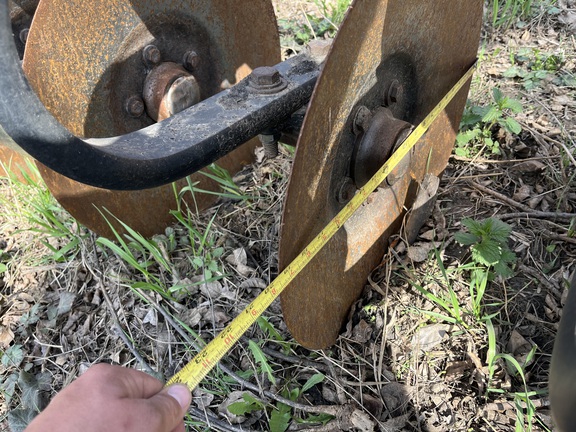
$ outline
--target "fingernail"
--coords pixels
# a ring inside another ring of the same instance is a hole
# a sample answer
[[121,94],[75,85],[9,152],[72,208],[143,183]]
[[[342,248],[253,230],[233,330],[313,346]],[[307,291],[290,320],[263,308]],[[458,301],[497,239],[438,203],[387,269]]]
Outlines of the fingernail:
[[183,385],[176,384],[171,386],[167,388],[167,394],[176,399],[179,404],[183,409],[187,409],[190,405],[192,396],[187,386]]

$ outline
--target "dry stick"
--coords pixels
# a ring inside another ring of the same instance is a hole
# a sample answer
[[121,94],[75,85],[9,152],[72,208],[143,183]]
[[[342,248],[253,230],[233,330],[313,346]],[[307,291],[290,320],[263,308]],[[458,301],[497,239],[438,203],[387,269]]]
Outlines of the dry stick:
[[114,324],[113,328],[115,332],[122,340],[127,347],[133,355],[141,364],[144,368],[149,374],[154,374],[156,373],[148,363],[147,363],[134,346],[123,331],[120,321],[113,307],[111,300],[105,290],[103,285],[99,279],[100,290],[104,297],[109,309],[110,314],[111,313]]
[[507,219],[520,218],[525,218],[548,219],[569,219],[576,218],[576,213],[549,212],[545,212],[539,211],[533,210],[535,211],[527,212],[509,213],[497,216],[503,220]]
[[[135,358],[139,361],[146,371],[151,374],[156,374],[152,367],[148,364],[140,354],[132,343],[125,334],[118,316],[115,310],[112,302],[107,292],[106,292],[102,278],[93,270],[91,265],[86,265],[86,267],[97,281],[101,292],[107,305],[113,320],[113,328],[115,333],[119,336]],[[93,240],[93,236],[91,236],[95,267],[97,267],[98,273],[102,274],[102,271],[99,260],[97,258],[97,253],[95,247],[95,243]]]
[[317,362],[301,358],[294,356],[284,354],[271,348],[265,347],[261,347],[262,351],[268,355],[277,359],[288,362],[294,364],[300,364],[309,367],[317,369],[324,372],[329,372],[329,368],[324,364]]
[[497,165],[502,164],[515,163],[519,163],[531,161],[539,161],[546,160],[557,159],[561,156],[550,156],[536,157],[521,159],[515,159],[497,160],[482,158],[469,158],[452,154],[450,157],[451,159],[464,162],[477,163],[495,164]]
[[576,238],[574,238],[558,234],[545,229],[543,229],[543,231],[550,240],[556,240],[561,241],[567,243],[576,244]]
[[[330,406],[322,405],[314,407],[294,402],[288,399],[261,388],[243,379],[222,362],[218,363],[222,371],[231,377],[241,385],[248,389],[281,403],[285,404],[293,408],[309,413],[323,413],[331,415],[335,415],[339,412],[340,406]],[[153,305],[162,315],[171,326],[191,345],[199,352],[202,348],[194,341],[190,337],[162,306],[152,298],[140,290],[140,295]]]
[[[489,412],[497,411],[501,412],[509,410],[515,411],[517,406],[518,402],[501,401],[501,402],[490,403],[482,407],[479,411],[479,413],[486,414]],[[544,397],[536,400],[531,400],[532,405],[536,408],[541,408],[550,406],[550,402],[548,398]],[[528,407],[527,403],[523,402],[518,403],[523,409],[527,409]]]
[[219,419],[215,416],[206,411],[203,411],[192,406],[189,410],[194,417],[207,423],[211,428],[215,426],[226,432],[251,432],[247,429],[237,428]]
[[[522,125],[531,131],[532,133],[537,134],[547,141],[557,145],[561,146],[564,150],[574,166],[576,167],[576,161],[573,155],[563,142],[555,140],[537,131],[530,127],[525,124]],[[558,118],[547,106],[537,99],[532,99],[539,104],[554,118],[561,129],[569,140],[574,146],[574,141],[570,137],[563,124]],[[529,97],[528,94],[524,93],[525,96]]]
[[561,299],[562,295],[561,291],[557,288],[550,282],[539,272],[533,268],[527,266],[521,263],[518,268],[518,269],[532,277],[536,279],[550,291],[559,299]]
[[471,182],[470,185],[476,189],[491,195],[503,201],[509,205],[518,208],[524,212],[531,213],[535,211],[529,207],[514,200],[504,195],[490,189],[484,186],[474,182]]

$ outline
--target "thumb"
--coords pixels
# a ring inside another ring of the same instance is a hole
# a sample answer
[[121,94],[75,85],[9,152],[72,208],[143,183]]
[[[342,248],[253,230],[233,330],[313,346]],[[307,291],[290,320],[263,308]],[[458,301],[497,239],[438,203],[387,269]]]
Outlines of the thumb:
[[149,399],[149,401],[152,405],[153,410],[159,417],[160,422],[162,426],[160,430],[164,430],[169,431],[175,428],[178,424],[182,422],[183,418],[191,403],[192,396],[187,386],[178,384],[166,388]]

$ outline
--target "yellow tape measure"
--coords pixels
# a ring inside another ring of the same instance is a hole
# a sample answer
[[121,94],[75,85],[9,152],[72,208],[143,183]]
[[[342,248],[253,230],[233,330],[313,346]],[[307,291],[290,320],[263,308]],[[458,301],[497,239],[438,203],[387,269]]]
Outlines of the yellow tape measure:
[[277,277],[255,300],[251,303],[213,340],[208,344],[183,368],[170,379],[166,385],[178,383],[184,383],[192,390],[198,385],[249,328],[321,249],[363,203],[374,190],[385,180],[388,175],[408,153],[430,127],[455,96],[472,76],[475,70],[475,63],[404,141],[372,178],[358,191],[352,199],[309,244]]

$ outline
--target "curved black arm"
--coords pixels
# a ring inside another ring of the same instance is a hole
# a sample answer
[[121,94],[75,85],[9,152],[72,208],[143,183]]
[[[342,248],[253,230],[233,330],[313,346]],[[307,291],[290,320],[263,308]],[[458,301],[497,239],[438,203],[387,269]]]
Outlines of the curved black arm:
[[574,272],[566,301],[563,308],[562,316],[555,340],[549,375],[549,386],[551,407],[558,430],[562,432],[568,432],[574,430],[576,423],[576,303],[576,274]]
[[46,110],[29,85],[22,71],[13,40],[7,0],[0,0],[0,125],[23,150],[48,167],[77,181],[98,187],[121,190],[135,190],[153,187],[168,183],[190,174],[210,164],[266,129],[276,124],[307,103],[311,96],[319,71],[318,65],[304,54],[274,66],[288,82],[287,88],[275,95],[259,95],[249,90],[247,80],[192,107],[167,120],[127,135],[111,138],[82,140],[72,135]]

